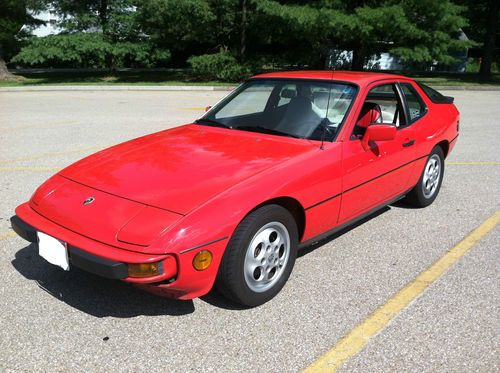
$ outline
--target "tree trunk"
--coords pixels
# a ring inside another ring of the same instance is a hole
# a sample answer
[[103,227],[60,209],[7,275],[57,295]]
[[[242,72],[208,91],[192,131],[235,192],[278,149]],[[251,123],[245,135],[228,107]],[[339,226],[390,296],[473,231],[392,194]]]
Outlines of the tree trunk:
[[240,61],[242,64],[245,60],[246,54],[246,42],[247,20],[247,7],[246,0],[240,0],[241,8],[241,29],[240,50]]
[[356,71],[362,71],[364,66],[365,54],[364,48],[361,44],[353,49],[352,62],[351,66],[351,70]]
[[491,69],[495,47],[495,41],[496,37],[499,13],[499,0],[490,0],[488,10],[489,11],[484,42],[483,51],[483,57],[481,60],[479,75],[480,75],[481,79],[489,79],[491,75]]
[[6,64],[3,58],[3,55],[1,45],[0,47],[0,80],[16,79],[17,77],[9,72],[7,68]]
[[[99,18],[103,35],[103,39],[112,43],[112,38],[109,34],[108,21],[109,21],[108,16],[108,0],[101,0],[99,8]],[[105,53],[105,62],[104,60],[106,66],[111,72],[115,72],[116,69],[114,56],[108,50]]]

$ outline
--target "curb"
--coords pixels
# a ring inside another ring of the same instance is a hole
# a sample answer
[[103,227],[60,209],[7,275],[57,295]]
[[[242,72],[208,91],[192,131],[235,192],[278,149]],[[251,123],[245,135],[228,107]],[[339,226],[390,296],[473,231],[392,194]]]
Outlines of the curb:
[[62,91],[60,92],[69,91],[85,91],[89,92],[94,91],[229,91],[233,90],[236,86],[203,86],[199,85],[187,86],[166,86],[156,85],[147,86],[125,85],[110,86],[106,85],[83,85],[73,86],[69,85],[59,86],[52,86],[48,85],[46,86],[32,86],[10,87],[0,87],[0,92],[39,92]]
[[[31,92],[84,91],[88,92],[95,91],[230,91],[237,87],[235,86],[205,86],[197,85],[175,86],[171,86],[153,85],[149,86],[131,85],[79,85],[75,86],[69,85],[57,86],[43,85],[41,86],[0,87],[0,92]],[[479,85],[463,86],[444,86],[430,85],[435,89],[443,91],[500,91],[500,86],[483,86]]]
[[483,86],[479,85],[465,86],[443,86],[429,85],[429,86],[440,91],[500,91],[500,86]]

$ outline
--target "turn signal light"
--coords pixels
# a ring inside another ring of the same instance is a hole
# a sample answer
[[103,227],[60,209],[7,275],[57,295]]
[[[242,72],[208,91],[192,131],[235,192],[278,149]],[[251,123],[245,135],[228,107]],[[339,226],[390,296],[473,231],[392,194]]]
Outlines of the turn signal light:
[[154,262],[152,263],[132,263],[128,265],[128,276],[138,278],[150,277],[162,274],[162,269],[161,262]]
[[193,266],[196,270],[201,271],[202,271],[208,268],[212,262],[213,256],[211,252],[207,250],[202,250],[196,254],[193,260]]

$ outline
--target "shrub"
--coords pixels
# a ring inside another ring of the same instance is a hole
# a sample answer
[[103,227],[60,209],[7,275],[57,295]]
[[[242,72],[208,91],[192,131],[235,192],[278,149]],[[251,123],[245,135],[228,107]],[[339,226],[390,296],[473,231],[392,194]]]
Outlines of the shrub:
[[239,64],[237,60],[228,52],[222,51],[214,54],[208,54],[197,56],[192,56],[188,59],[188,63],[191,65],[194,74],[203,79],[208,80],[235,81],[242,80],[250,75],[250,71],[248,67]]
[[141,40],[133,41],[120,41],[113,43],[109,42],[101,33],[73,33],[65,34],[50,35],[43,37],[32,37],[24,48],[10,62],[32,66],[55,67],[82,67],[97,68],[106,67],[106,56],[112,57],[116,67],[131,66],[142,66],[149,67],[160,63],[164,63],[170,59],[170,54],[168,50],[156,48],[151,42]]

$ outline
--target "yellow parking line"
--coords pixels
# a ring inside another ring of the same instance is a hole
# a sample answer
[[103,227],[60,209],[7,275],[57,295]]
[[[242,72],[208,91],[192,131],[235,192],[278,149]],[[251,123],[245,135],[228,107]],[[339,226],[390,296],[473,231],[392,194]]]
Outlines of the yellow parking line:
[[0,128],[0,131],[4,131],[5,132],[21,130],[35,128],[40,129],[44,129],[56,127],[67,126],[72,126],[78,124],[78,122],[76,121],[64,121],[60,122],[52,122],[44,124],[28,125],[23,126],[13,127]]
[[483,237],[496,227],[500,222],[500,211],[497,211],[453,248],[413,280],[373,313],[364,321],[358,325],[348,334],[338,341],[334,347],[305,369],[304,373],[334,372],[346,361],[361,351],[371,338],[384,329],[392,319],[404,309],[430,285],[438,279],[479,241]]
[[447,162],[448,165],[500,165],[500,162],[491,161],[487,161],[483,162],[478,161],[476,162]]
[[13,231],[10,231],[6,232],[0,233],[0,240],[2,240],[16,236],[16,233]]
[[0,164],[2,164],[14,162],[34,160],[46,157],[76,153],[79,153],[94,150],[99,150],[108,147],[106,144],[101,146],[95,146],[83,148],[79,148],[65,151],[54,152],[50,152],[38,154],[31,156],[22,157],[18,158],[4,160],[0,160]]
[[0,167],[0,171],[2,172],[15,171],[57,171],[63,169],[60,167]]

